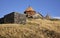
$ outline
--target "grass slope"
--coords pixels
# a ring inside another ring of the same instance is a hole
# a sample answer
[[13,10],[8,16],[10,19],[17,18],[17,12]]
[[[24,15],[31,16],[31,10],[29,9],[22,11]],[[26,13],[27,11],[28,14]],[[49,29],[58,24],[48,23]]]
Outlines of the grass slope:
[[24,25],[22,24],[0,24],[0,38],[60,38],[60,21],[53,21],[42,19],[44,20],[40,19],[28,19],[27,22],[28,23]]

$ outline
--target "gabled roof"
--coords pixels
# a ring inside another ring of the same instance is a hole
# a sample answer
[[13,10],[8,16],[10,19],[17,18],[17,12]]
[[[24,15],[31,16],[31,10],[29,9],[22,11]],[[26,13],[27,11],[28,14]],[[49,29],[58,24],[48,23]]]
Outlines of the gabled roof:
[[38,13],[41,17],[45,17],[43,15],[38,12]]

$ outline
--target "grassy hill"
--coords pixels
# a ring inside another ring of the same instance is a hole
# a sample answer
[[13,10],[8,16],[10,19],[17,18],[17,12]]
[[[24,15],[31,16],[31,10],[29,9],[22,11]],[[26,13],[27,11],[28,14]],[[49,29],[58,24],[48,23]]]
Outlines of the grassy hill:
[[25,25],[21,24],[0,24],[0,38],[60,38],[60,21],[52,21],[44,19],[27,19],[27,23]]

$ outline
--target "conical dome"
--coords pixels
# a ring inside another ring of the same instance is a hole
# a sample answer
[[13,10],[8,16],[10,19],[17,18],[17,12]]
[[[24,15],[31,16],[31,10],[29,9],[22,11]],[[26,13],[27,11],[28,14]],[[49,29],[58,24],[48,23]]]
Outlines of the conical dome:
[[35,13],[36,15],[36,10],[35,12],[33,8],[29,6],[24,12],[24,15],[25,13],[27,17],[32,17]]
[[29,6],[25,11],[34,11],[34,9],[33,8]]

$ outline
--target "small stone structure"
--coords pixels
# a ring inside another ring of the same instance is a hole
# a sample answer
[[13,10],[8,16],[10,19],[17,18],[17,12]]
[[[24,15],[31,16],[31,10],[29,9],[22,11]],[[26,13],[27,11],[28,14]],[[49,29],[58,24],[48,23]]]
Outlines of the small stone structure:
[[25,24],[26,22],[26,16],[24,14],[16,13],[18,12],[13,12],[11,13],[4,16],[4,17],[0,19],[0,23],[14,23],[21,24]]
[[43,18],[43,16],[39,13],[37,13],[30,5],[24,12],[25,15],[26,13],[26,17],[31,18],[38,19],[39,18]]
[[36,10],[35,12],[33,8],[29,6],[24,12],[25,15],[26,13],[26,17],[31,18],[31,17],[34,18],[32,16],[36,14]]

